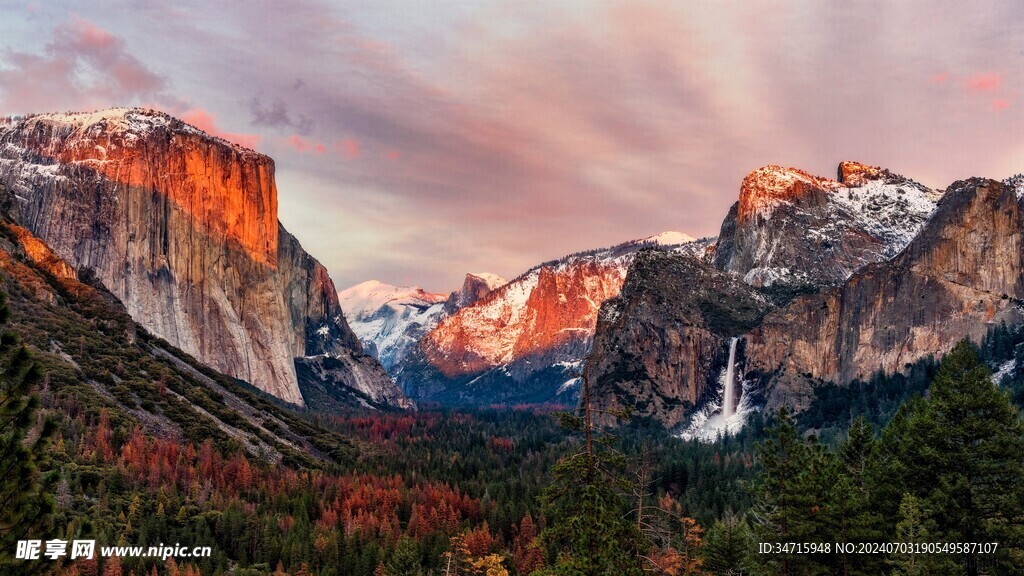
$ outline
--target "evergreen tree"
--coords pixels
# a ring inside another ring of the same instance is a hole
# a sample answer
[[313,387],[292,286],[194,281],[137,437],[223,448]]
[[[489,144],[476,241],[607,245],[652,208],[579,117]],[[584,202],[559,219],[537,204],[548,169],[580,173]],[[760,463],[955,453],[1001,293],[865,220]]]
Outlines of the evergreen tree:
[[750,528],[746,520],[729,511],[708,530],[704,548],[704,566],[706,570],[715,576],[744,576],[751,573],[753,564],[753,554],[756,545]]
[[[830,524],[831,542],[856,545],[869,542],[877,542],[883,539],[882,517],[873,509],[871,500],[870,471],[875,462],[876,441],[870,425],[865,418],[857,418],[852,425],[845,441],[840,447],[836,461],[837,469],[831,484],[827,514]],[[871,576],[882,572],[884,560],[876,555],[854,553],[850,555],[841,550],[836,556],[834,569],[837,574]]]
[[626,512],[628,507],[622,493],[631,486],[625,476],[625,458],[595,437],[589,398],[589,381],[583,376],[582,418],[564,414],[563,421],[568,427],[582,431],[585,439],[582,450],[560,460],[553,468],[553,482],[543,493],[540,500],[549,524],[540,535],[541,544],[550,552],[551,566],[538,573],[555,576],[638,576],[644,573],[643,554],[650,548],[635,521],[630,521]]
[[[967,340],[961,342],[943,359],[932,385],[930,398],[912,403],[887,428],[883,441],[885,459],[879,482],[888,482],[919,498],[933,527],[933,540],[956,542],[999,542],[996,563],[1005,570],[1024,564],[1024,490],[1020,481],[1024,474],[1024,425],[1006,393],[992,383],[989,370],[980,360],[977,349]],[[977,555],[970,554],[960,559],[968,575],[975,576],[979,571]],[[892,510],[898,507],[890,494],[885,506]]]
[[397,545],[391,557],[386,565],[386,574],[390,576],[419,576],[423,574],[423,571],[415,543],[407,536],[403,536],[399,540]]
[[[4,332],[0,337],[0,572],[7,574],[31,573],[39,570],[40,563],[13,560],[17,541],[29,539],[46,539],[55,504],[52,494],[58,478],[54,473],[43,474],[39,471],[44,466],[48,442],[53,433],[54,423],[47,418],[40,428],[36,417],[40,404],[38,396],[33,394],[34,389],[41,380],[41,376],[28,351],[12,332]],[[10,314],[6,294],[0,293],[0,323],[8,322]]]
[[[787,410],[783,408],[779,412],[777,425],[757,448],[757,458],[763,472],[754,487],[755,502],[752,512],[755,522],[755,529],[760,541],[768,543],[823,543],[829,540],[823,508],[826,503],[825,476],[830,466],[829,455],[816,441],[801,438]],[[828,558],[817,554],[773,553],[763,557],[770,574],[799,575],[826,574]]]
[[[899,520],[896,525],[896,542],[910,544],[928,542],[929,533],[924,523],[924,517],[918,498],[910,494],[905,494],[899,508]],[[928,573],[925,556],[912,553],[894,553],[892,565],[896,576],[924,576]]]

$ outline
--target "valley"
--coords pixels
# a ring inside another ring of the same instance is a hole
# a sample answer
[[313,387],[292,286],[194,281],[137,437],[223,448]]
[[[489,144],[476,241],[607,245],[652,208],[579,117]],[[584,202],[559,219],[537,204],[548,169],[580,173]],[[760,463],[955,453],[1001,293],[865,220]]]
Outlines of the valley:
[[[749,173],[716,238],[666,232],[537,264],[511,279],[484,272],[469,273],[450,293],[369,280],[338,291],[326,269],[278,221],[274,160],[151,109],[115,109],[96,113],[44,114],[0,121],[0,263],[7,310],[3,360],[9,368],[6,398],[21,428],[7,438],[37,442],[37,454],[19,459],[31,479],[18,529],[116,543],[203,542],[216,551],[200,561],[110,558],[50,563],[51,572],[73,576],[250,574],[254,575],[555,574],[569,566],[588,574],[599,561],[639,575],[655,563],[664,575],[792,564],[803,573],[827,573],[852,562],[868,573],[901,558],[754,556],[756,539],[815,538],[825,541],[870,542],[896,534],[924,500],[935,510],[952,510],[948,497],[915,480],[917,472],[958,479],[957,461],[975,462],[987,484],[958,489],[1002,502],[1017,492],[992,467],[1018,467],[1024,448],[1019,413],[1024,385],[1024,228],[1019,181],[970,178],[937,191],[881,168],[843,161],[834,180],[772,165]],[[930,521],[950,539],[975,520],[935,516]],[[909,456],[910,447],[939,451],[946,460],[922,464]],[[1011,565],[1019,551],[1012,533],[994,565]],[[988,451],[975,460],[955,450],[966,437]],[[981,517],[999,526],[1015,508],[1012,502]],[[605,557],[579,553],[600,536]],[[950,440],[930,427],[934,420],[957,436]],[[928,557],[938,571],[950,559]]]

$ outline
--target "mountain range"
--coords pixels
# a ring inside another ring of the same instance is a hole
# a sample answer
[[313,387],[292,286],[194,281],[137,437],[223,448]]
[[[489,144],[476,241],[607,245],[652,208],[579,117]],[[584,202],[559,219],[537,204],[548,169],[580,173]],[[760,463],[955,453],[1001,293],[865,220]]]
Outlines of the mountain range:
[[[510,281],[490,273],[468,273],[461,287],[447,294],[368,281],[337,292],[327,270],[278,223],[273,159],[217,138],[165,114],[144,109],[115,109],[92,113],[46,114],[0,120],[0,217],[8,290],[55,309],[76,305],[71,293],[109,300],[133,351],[206,370],[294,406],[318,410],[414,408],[414,402],[468,405],[577,402],[581,379],[589,381],[595,406],[609,412],[621,408],[672,429],[684,429],[726,403],[726,389],[768,409],[806,407],[816,387],[901,371],[922,357],[942,355],[963,337],[979,339],[993,323],[1024,323],[1021,197],[1024,179],[966,179],[938,191],[884,169],[853,162],[841,162],[834,180],[775,165],[754,170],[744,179],[717,237],[698,240],[677,231],[574,254],[536,265]],[[140,402],[118,374],[96,373],[87,380],[128,407]],[[36,347],[58,359],[73,344],[47,330]],[[738,375],[724,386],[725,373]]]

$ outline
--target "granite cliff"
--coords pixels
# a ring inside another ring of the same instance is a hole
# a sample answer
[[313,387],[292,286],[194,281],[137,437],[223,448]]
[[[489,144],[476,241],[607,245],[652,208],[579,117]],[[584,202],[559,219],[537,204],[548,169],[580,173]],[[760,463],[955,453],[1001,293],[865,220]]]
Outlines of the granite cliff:
[[346,360],[371,396],[382,401],[402,397],[377,363],[364,361],[361,346],[344,319],[330,275],[277,223],[277,195],[271,158],[210,136],[163,113],[137,109],[116,109],[90,114],[50,114],[0,121],[0,182],[10,192],[1,201],[11,218],[50,246],[57,255],[84,276],[94,277],[123,303],[132,317],[149,331],[214,368],[294,404],[303,405],[294,359],[328,354]]
[[729,338],[754,327],[772,306],[769,298],[734,275],[720,271],[696,257],[686,254],[648,250],[640,253],[632,265],[620,294],[604,303],[598,317],[593,347],[585,367],[585,374],[591,384],[593,406],[606,411],[627,408],[638,418],[657,420],[669,428],[683,424],[695,406],[718,393],[718,374],[726,364]]
[[[1022,248],[1021,179],[1000,182],[977,178],[954,183],[941,194],[879,168],[843,162],[836,182],[799,171],[772,167],[756,171],[745,179],[739,199],[723,223],[722,235],[705,260],[723,271],[718,278],[700,264],[653,255],[635,260],[620,295],[603,307],[586,371],[594,388],[595,404],[607,408],[626,406],[671,428],[684,424],[697,407],[718,400],[728,338],[738,337],[737,362],[745,381],[760,389],[768,409],[806,407],[816,385],[827,382],[843,385],[879,372],[898,373],[922,357],[942,355],[963,337],[979,340],[993,322],[1022,323],[1024,295]],[[706,314],[708,301],[732,312]],[[753,291],[737,291],[735,282],[742,279]]]
[[976,178],[954,183],[947,190],[933,217],[904,251],[892,260],[869,265],[839,286],[820,293],[796,298],[789,306],[772,313],[746,336],[746,366],[750,375],[772,375],[767,407],[787,405],[798,409],[805,404],[815,381],[845,383],[855,378],[865,378],[877,371],[896,372],[923,356],[943,354],[965,336],[978,341],[992,322],[1020,323],[1023,318],[1020,305],[1024,296],[1021,235],[1024,224],[1017,192],[1009,185],[991,180]]
[[742,276],[746,282],[756,286],[785,285],[811,288],[838,284],[864,265],[889,259],[903,249],[931,216],[940,193],[889,171],[852,162],[843,162],[838,169],[838,181],[815,176],[798,169],[769,166],[751,172],[742,182],[738,201],[734,204],[723,223],[714,252],[714,263],[719,268]]

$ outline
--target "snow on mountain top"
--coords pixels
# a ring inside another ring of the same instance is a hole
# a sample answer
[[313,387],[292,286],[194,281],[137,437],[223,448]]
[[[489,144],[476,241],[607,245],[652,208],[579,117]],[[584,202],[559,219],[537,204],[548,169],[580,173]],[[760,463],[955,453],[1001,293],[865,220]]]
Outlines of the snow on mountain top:
[[410,305],[427,306],[443,302],[447,299],[447,295],[430,293],[416,286],[395,286],[375,280],[371,280],[353,286],[338,292],[339,301],[347,317],[351,320],[361,320],[369,317],[386,305],[392,305],[392,307]]
[[249,148],[208,133],[201,129],[163,112],[150,109],[121,107],[89,112],[72,112],[35,114],[22,117],[7,117],[4,123],[13,127],[21,125],[29,127],[41,122],[63,127],[66,132],[79,133],[85,136],[95,136],[101,133],[108,135],[119,134],[140,137],[157,130],[196,135],[216,141],[242,152],[254,154],[259,154]]
[[641,242],[650,243],[654,243],[663,246],[674,246],[694,242],[698,239],[684,233],[676,231],[667,231],[656,235],[645,238]]
[[485,272],[472,272],[467,274],[467,276],[471,276],[483,280],[488,287],[493,290],[509,282],[503,277],[497,274]]
[[1017,174],[1003,181],[1005,184],[1015,189],[1016,195],[1018,199],[1024,197],[1024,174]]

